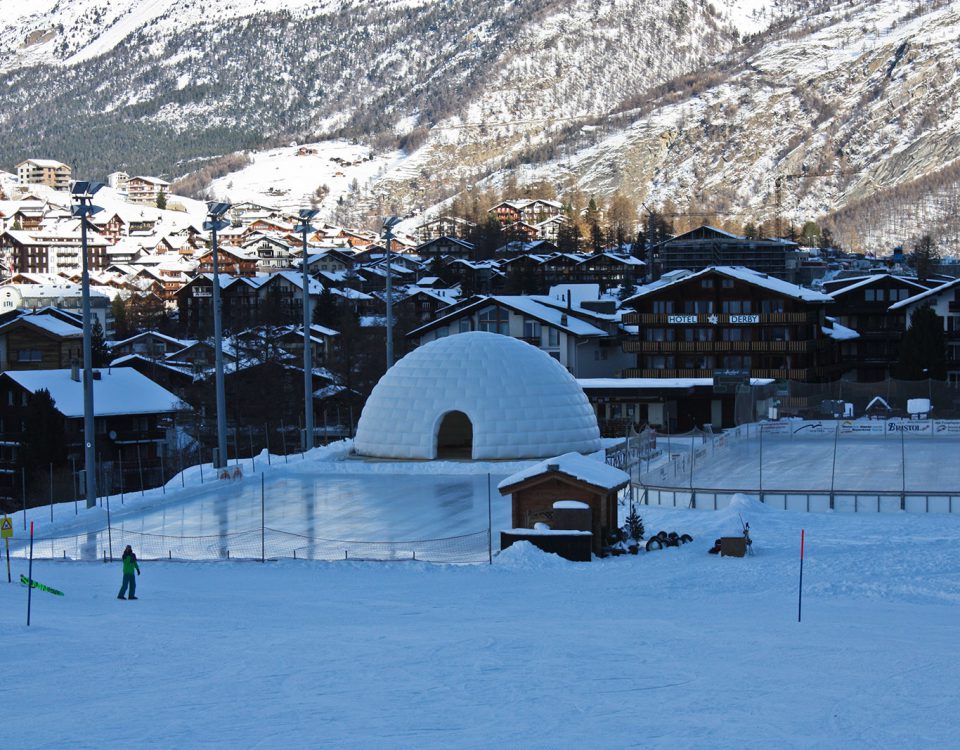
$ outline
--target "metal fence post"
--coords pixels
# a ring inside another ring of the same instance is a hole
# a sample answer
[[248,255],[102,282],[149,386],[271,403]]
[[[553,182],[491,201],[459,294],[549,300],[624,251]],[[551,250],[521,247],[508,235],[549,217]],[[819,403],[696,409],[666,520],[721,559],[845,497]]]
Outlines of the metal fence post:
[[263,472],[261,472],[261,563],[265,562],[265,476]]
[[264,426],[265,447],[267,454],[268,466],[272,465],[270,450],[269,435],[268,423],[265,423]]
[[144,481],[142,463],[141,453],[139,441],[136,444],[136,449],[138,468],[139,479],[141,492],[141,496],[144,496],[145,492],[144,487]]
[[53,489],[53,466],[52,461],[49,465],[49,490],[50,512],[50,519],[52,524],[54,520],[53,509],[54,492]]

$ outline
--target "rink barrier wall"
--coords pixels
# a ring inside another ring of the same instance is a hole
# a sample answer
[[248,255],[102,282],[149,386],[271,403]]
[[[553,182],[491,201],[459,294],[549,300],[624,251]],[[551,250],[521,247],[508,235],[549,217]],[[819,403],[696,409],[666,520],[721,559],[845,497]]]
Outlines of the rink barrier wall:
[[727,507],[735,495],[747,495],[775,509],[804,512],[896,512],[960,514],[960,492],[917,492],[839,491],[819,491],[782,489],[760,492],[755,489],[735,489],[663,487],[634,483],[634,491],[641,504],[707,510],[720,510]]

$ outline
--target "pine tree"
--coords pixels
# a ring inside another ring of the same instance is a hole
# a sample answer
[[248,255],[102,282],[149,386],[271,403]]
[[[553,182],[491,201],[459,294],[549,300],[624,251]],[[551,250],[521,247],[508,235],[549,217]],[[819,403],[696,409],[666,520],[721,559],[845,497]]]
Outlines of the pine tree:
[[910,317],[910,326],[904,334],[899,347],[899,360],[894,369],[895,377],[908,380],[920,380],[927,379],[946,380],[946,346],[943,321],[930,306],[926,305],[915,310]]
[[643,539],[645,532],[644,524],[641,518],[638,514],[634,505],[626,519],[625,530],[628,537],[638,542]]
[[93,323],[91,329],[91,346],[92,366],[97,368],[106,366],[109,358],[109,350],[106,345],[105,339],[104,330],[100,322],[99,317],[94,316]]
[[165,210],[167,207],[167,197],[165,192],[161,191],[157,194],[156,205],[157,209]]

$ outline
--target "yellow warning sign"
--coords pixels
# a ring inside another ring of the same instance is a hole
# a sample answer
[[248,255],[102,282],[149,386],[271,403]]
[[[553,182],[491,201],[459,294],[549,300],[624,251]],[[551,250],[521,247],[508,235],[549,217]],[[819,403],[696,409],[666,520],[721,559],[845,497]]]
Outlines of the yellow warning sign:
[[13,535],[13,530],[12,519],[6,516],[5,515],[0,523],[0,538],[11,538]]

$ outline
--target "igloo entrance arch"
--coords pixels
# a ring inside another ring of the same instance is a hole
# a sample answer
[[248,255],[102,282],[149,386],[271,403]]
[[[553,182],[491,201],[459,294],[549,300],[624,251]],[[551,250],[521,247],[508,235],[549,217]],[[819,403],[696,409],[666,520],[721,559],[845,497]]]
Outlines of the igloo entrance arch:
[[437,459],[452,458],[472,458],[473,440],[473,425],[467,414],[461,411],[450,411],[441,418],[438,426],[436,438],[436,455]]

